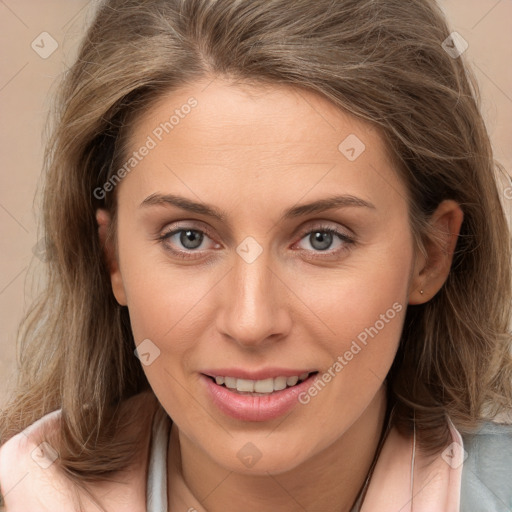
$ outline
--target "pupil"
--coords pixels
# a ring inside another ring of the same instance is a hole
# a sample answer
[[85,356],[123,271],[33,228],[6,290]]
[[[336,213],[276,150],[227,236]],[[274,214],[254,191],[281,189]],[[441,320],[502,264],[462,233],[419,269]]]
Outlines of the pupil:
[[333,237],[332,233],[324,232],[317,232],[311,235],[311,244],[315,249],[322,250],[326,250],[331,246]]
[[196,231],[190,230],[186,230],[181,232],[180,238],[180,242],[188,249],[194,249],[200,246],[202,242],[203,236],[202,234]]

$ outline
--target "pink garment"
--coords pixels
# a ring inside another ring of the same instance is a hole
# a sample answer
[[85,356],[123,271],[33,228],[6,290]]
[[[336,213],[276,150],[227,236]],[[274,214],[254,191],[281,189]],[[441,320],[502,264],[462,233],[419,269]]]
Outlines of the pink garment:
[[[390,429],[383,445],[361,507],[355,506],[352,512],[459,512],[462,470],[465,453],[461,436],[448,418],[452,442],[447,448],[435,456],[427,457],[414,447],[414,438],[403,438],[394,427]],[[171,450],[169,470],[169,485],[177,508],[184,511],[207,512],[188,490],[179,470],[180,454]],[[160,482],[162,504],[167,501],[167,457],[170,426],[171,422],[162,409],[163,420],[158,425],[155,445],[152,449],[161,456],[152,478]],[[3,483],[10,482],[2,491],[7,492],[26,476],[28,470],[22,463],[35,464],[28,453],[19,454],[12,449],[7,455],[0,454],[0,475],[3,475]],[[47,505],[54,505],[51,493],[43,499],[40,495],[34,495],[20,485],[10,497],[14,499],[16,493],[21,494],[20,503],[31,503],[31,499],[42,500]],[[53,424],[60,414],[60,410],[49,414],[39,420],[19,435],[28,439],[31,434],[45,424]],[[414,453],[413,485],[411,490],[411,473]],[[40,470],[48,475],[50,470]],[[175,428],[170,435],[177,435]],[[61,498],[60,493],[53,498]],[[66,507],[59,510],[72,510]],[[163,510],[159,506],[156,510]]]
[[[462,437],[449,419],[448,421],[453,442],[440,454],[426,458],[420,451],[414,449],[414,439],[407,439],[401,436],[393,426],[384,444],[370,481],[366,495],[361,508],[361,512],[459,512],[462,470],[462,464],[465,457]],[[415,451],[414,462],[413,485],[411,490],[411,472],[414,450]]]

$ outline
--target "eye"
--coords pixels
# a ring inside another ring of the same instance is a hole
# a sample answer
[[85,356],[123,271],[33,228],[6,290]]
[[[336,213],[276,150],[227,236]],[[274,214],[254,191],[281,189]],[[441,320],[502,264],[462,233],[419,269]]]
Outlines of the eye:
[[197,249],[202,243],[204,239],[205,235],[201,232],[197,230],[192,230],[181,230],[173,235],[174,236],[179,235],[178,239],[181,244],[187,249]]
[[187,228],[174,229],[163,233],[158,239],[163,244],[166,249],[176,256],[184,259],[191,258],[196,258],[199,256],[193,254],[194,252],[198,253],[208,249],[207,244],[202,242],[210,240],[214,246],[209,248],[218,248],[221,246],[215,242],[202,230],[185,227]]
[[324,252],[330,255],[337,254],[349,248],[355,241],[352,237],[343,232],[329,226],[320,226],[303,234],[301,241],[297,244],[300,249],[308,251],[313,250],[313,252]]
[[[209,236],[205,230],[199,229],[195,229],[189,226],[184,226],[186,227],[170,229],[159,236],[158,241],[163,244],[164,248],[174,256],[183,259],[196,259],[201,257],[201,253],[210,249],[217,249],[223,247],[216,242]],[[312,257],[321,257],[337,255],[342,252],[349,249],[350,245],[354,244],[355,240],[349,235],[330,226],[319,226],[314,229],[304,232],[300,241],[296,244],[300,250],[307,252],[319,253]],[[206,243],[210,240],[210,244]]]

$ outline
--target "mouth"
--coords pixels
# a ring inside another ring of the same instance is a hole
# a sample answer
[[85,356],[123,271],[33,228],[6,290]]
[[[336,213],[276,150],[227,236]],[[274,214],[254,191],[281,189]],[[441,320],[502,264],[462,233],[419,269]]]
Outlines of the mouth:
[[[220,370],[215,372],[201,373],[200,377],[207,400],[217,411],[232,418],[246,422],[261,422],[273,420],[284,415],[300,404],[299,398],[313,384],[318,371],[266,371],[252,376],[265,377],[258,379],[251,379],[234,376],[235,373],[244,377],[250,376],[247,372],[237,371]],[[231,373],[231,375],[222,375],[222,373]],[[282,373],[289,373],[283,376]]]
[[304,372],[296,375],[288,376],[283,375],[257,380],[218,375],[216,376],[203,374],[217,385],[228,389],[232,392],[242,395],[251,396],[267,396],[283,390],[297,386],[312,376],[317,374],[318,371]]

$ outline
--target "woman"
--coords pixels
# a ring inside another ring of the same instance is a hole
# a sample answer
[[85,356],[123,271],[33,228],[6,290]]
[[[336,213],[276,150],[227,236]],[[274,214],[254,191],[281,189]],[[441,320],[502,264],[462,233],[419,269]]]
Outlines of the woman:
[[478,109],[476,88],[438,7],[432,1],[268,0],[107,0],[100,7],[61,90],[55,132],[47,150],[44,216],[49,276],[47,289],[24,323],[20,382],[1,422],[0,483],[8,510],[216,511],[444,511],[511,510],[512,496],[509,474],[512,465],[511,378],[509,232],[500,197],[489,138]]

